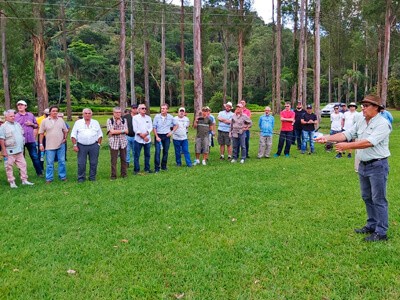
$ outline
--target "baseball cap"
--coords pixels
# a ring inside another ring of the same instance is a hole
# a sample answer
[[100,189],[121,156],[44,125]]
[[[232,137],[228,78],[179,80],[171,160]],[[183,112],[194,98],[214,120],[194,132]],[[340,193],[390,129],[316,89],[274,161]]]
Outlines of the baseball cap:
[[132,103],[131,108],[136,108],[137,110],[138,106],[137,104],[133,104]]
[[19,100],[17,103],[17,105],[22,104],[26,106],[27,106],[27,103],[23,100]]
[[184,107],[180,107],[178,111],[180,112],[181,111],[185,112],[185,108]]
[[309,103],[306,107],[306,109],[312,109],[312,105],[310,104]]
[[47,109],[44,109],[43,114],[49,115],[49,108],[45,108]]

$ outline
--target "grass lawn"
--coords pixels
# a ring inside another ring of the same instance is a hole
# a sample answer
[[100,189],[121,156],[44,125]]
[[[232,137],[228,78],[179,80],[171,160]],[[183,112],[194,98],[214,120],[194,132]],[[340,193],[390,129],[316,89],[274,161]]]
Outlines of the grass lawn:
[[[353,228],[363,226],[366,218],[365,207],[360,197],[358,179],[353,167],[354,159],[334,159],[335,154],[325,152],[322,145],[316,145],[316,155],[301,155],[293,146],[290,158],[255,159],[258,146],[258,125],[253,126],[249,158],[244,165],[220,161],[217,147],[212,149],[208,166],[175,167],[173,145],[170,150],[169,171],[153,174],[133,176],[131,166],[128,178],[110,181],[110,156],[106,146],[102,146],[97,182],[76,183],[76,156],[69,141],[67,170],[69,182],[55,181],[50,185],[35,177],[32,165],[28,158],[30,180],[36,183],[34,187],[22,186],[12,191],[7,184],[4,168],[0,173],[0,299],[400,299],[400,240],[399,219],[400,207],[399,112],[393,112],[395,122],[390,144],[392,156],[389,161],[391,167],[388,184],[390,217],[389,242],[367,243],[362,241],[363,237],[354,233]],[[323,119],[321,131],[328,133],[329,119]],[[192,160],[194,156],[193,131],[190,131],[190,145]],[[278,136],[274,136],[273,154],[277,147]],[[107,117],[96,118],[104,125]],[[256,125],[259,114],[252,117]]]

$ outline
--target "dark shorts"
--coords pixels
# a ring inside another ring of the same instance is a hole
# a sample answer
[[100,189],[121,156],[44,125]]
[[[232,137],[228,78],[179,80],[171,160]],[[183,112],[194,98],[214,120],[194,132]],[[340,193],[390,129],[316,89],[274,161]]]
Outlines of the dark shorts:
[[229,136],[229,132],[218,131],[218,144],[221,145],[225,145],[230,146],[231,144],[231,138]]

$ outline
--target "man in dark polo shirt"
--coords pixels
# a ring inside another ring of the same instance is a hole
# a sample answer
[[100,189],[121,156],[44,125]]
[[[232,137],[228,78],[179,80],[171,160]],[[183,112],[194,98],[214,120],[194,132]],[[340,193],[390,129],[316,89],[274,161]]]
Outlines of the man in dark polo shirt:
[[128,128],[128,134],[126,135],[127,143],[128,141],[127,148],[127,154],[126,158],[127,166],[129,167],[131,159],[130,153],[132,153],[132,160],[134,157],[134,150],[135,134],[133,128],[132,118],[138,114],[138,108],[137,104],[133,104],[131,107],[130,113],[125,115],[124,116],[125,121],[126,120]]

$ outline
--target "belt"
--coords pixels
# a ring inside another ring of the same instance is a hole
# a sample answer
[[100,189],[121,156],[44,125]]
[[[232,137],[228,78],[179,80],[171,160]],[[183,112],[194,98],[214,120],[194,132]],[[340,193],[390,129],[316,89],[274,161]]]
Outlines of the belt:
[[364,165],[368,165],[378,161],[386,160],[388,158],[386,157],[384,158],[374,159],[367,161],[360,161],[360,163]]

